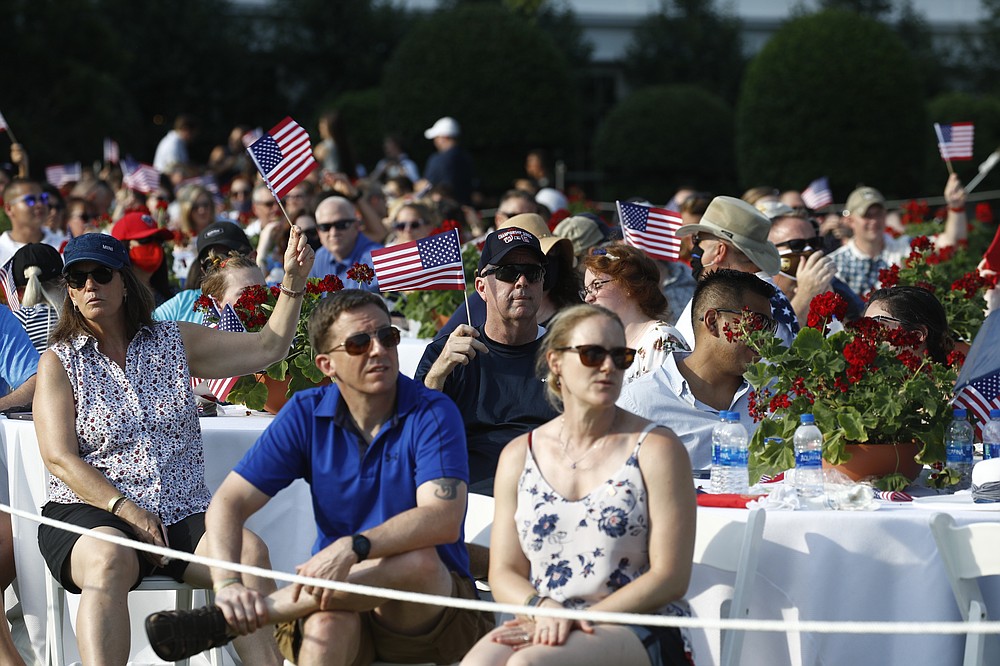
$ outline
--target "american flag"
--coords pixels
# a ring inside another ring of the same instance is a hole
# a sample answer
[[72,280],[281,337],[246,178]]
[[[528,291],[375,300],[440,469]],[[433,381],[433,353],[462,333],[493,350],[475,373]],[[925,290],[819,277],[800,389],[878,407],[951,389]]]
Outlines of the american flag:
[[[219,402],[224,402],[235,384],[240,379],[236,377],[222,378],[205,380],[192,377],[191,382],[192,389],[198,394],[211,396]],[[246,331],[239,317],[231,305],[227,304],[220,314],[217,308],[208,317],[213,320],[208,326],[224,331],[241,333]]]
[[772,310],[772,315],[777,322],[784,325],[790,329],[793,336],[798,334],[800,327],[792,305],[780,289],[775,288],[775,295],[771,297],[770,302]]
[[380,291],[433,290],[456,290],[466,288],[458,230],[448,233],[435,235],[372,252],[372,262]]
[[103,150],[104,162],[109,164],[118,163],[120,158],[119,144],[110,137],[106,137],[103,141]]
[[123,181],[124,185],[139,192],[148,193],[156,190],[160,185],[160,172],[150,165],[137,162],[128,155],[122,163],[123,177]]
[[9,126],[6,121],[1,111],[0,113],[0,131],[2,131],[9,130]]
[[644,251],[650,258],[671,261],[676,261],[679,257],[680,241],[674,233],[683,224],[680,214],[660,208],[618,201],[617,206],[625,241],[629,244]]
[[13,276],[13,256],[4,266],[0,267],[0,290],[2,290],[5,296],[10,309],[15,312],[20,311],[21,306]]
[[249,152],[270,190],[277,199],[281,199],[319,165],[313,156],[308,133],[290,117],[286,118],[248,147]]
[[977,437],[981,437],[981,426],[989,420],[990,409],[1000,409],[1000,345],[995,344],[1000,332],[1000,314],[993,312],[984,321],[971,346],[956,383],[955,405],[966,409],[975,414]]
[[810,210],[818,210],[833,203],[832,193],[829,186],[828,179],[824,176],[811,182],[807,188],[803,190],[801,194],[803,201]]
[[178,185],[178,189],[185,186],[199,186],[214,194],[219,194],[219,188],[216,180],[213,174],[206,174],[182,180]]
[[941,125],[936,122],[934,125],[938,138],[939,151],[943,160],[971,160],[973,156],[973,148],[974,126],[972,122],[957,123]]
[[68,183],[80,181],[82,175],[82,170],[80,162],[68,164],[52,165],[46,167],[45,172],[47,181],[58,189]]
[[254,129],[246,132],[241,138],[243,145],[247,148],[263,136],[263,130],[260,126]]

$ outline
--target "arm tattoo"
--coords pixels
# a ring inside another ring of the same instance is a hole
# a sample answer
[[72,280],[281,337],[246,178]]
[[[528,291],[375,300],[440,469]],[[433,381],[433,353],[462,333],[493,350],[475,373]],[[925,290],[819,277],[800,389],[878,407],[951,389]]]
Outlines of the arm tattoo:
[[436,485],[435,498],[446,500],[453,500],[457,498],[458,494],[458,488],[462,482],[460,479],[446,477],[433,480],[432,483]]

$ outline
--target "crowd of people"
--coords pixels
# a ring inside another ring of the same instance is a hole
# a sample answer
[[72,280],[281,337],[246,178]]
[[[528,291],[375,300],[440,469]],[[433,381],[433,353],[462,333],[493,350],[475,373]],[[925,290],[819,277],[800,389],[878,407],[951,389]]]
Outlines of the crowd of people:
[[[319,168],[277,201],[243,151],[244,127],[236,127],[200,170],[188,152],[198,121],[183,115],[161,143],[152,162],[163,175],[158,186],[141,193],[126,185],[116,164],[61,187],[31,179],[23,146],[11,151],[20,173],[0,175],[8,231],[0,233],[0,264],[9,275],[8,308],[2,307],[0,410],[32,411],[43,459],[52,476],[43,515],[100,532],[267,568],[269,545],[244,527],[251,516],[297,478],[310,483],[318,533],[311,557],[297,568],[301,575],[460,598],[476,598],[475,578],[488,578],[496,600],[529,606],[685,615],[694,539],[695,495],[689,473],[710,467],[711,431],[721,411],[736,411],[752,430],[745,372],[755,353],[730,331],[743,319],[791,344],[816,296],[833,290],[848,301],[848,318],[869,317],[918,332],[926,354],[941,361],[953,346],[946,315],[932,293],[916,287],[879,288],[879,272],[907,257],[910,239],[890,233],[892,214],[878,189],[862,185],[850,194],[843,212],[824,215],[806,208],[798,193],[755,187],[738,198],[681,188],[665,206],[683,219],[678,260],[654,259],[624,240],[618,220],[587,212],[570,213],[567,197],[553,187],[541,151],[528,155],[525,176],[499,197],[492,217],[478,214],[475,169],[455,118],[441,117],[424,135],[436,148],[422,173],[395,136],[385,137],[385,157],[365,176],[346,141],[342,118],[333,112],[320,120]],[[52,576],[80,599],[77,639],[83,664],[125,664],[129,650],[127,593],[152,571],[215,590],[214,606],[150,615],[145,629],[159,656],[174,660],[232,641],[246,664],[365,664],[375,660],[471,664],[692,664],[691,645],[684,631],[523,616],[495,628],[491,614],[366,597],[296,584],[277,590],[271,580],[154,557],[89,537],[42,526],[38,545]],[[288,353],[308,277],[337,276],[347,288],[328,295],[307,322],[316,365],[332,384],[296,393],[212,497],[205,485],[201,435],[190,378],[227,378],[259,371]],[[454,228],[480,251],[471,295],[427,346],[412,379],[400,373],[392,303],[348,271],[377,250]],[[247,286],[275,285],[278,303],[262,331],[240,334],[207,327],[193,305],[205,294],[221,307],[234,304]],[[466,547],[462,527],[469,492],[496,497],[490,549]],[[954,174],[946,182],[947,215],[937,245],[957,245],[967,237],[966,193]],[[15,578],[9,517],[0,513],[0,587]],[[0,624],[0,662],[21,664],[4,622]]]

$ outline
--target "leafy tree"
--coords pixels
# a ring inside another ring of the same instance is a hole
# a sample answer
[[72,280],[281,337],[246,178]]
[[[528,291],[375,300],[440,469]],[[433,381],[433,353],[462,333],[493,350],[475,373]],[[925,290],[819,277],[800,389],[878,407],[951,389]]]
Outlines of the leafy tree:
[[742,51],[741,28],[739,19],[715,10],[714,0],[661,0],[660,10],[642,20],[635,30],[633,39],[626,51],[623,67],[627,81],[636,88],[648,85],[686,83],[698,84],[732,102],[736,99],[745,62]]
[[843,11],[831,10],[797,18],[783,25],[749,65],[737,110],[737,155],[740,177],[745,186],[767,182],[779,187],[801,187],[817,176],[828,174],[835,195],[843,196],[861,182],[879,187],[887,196],[911,194],[920,184],[927,144],[933,140],[926,118],[920,76],[906,47],[889,28],[871,19]]
[[[957,92],[942,95],[931,100],[928,104],[929,122],[948,123],[968,121],[975,123],[974,159],[970,161],[953,161],[952,165],[957,174],[967,183],[977,174],[977,166],[1000,146],[1000,96],[984,96]],[[935,139],[927,147],[926,160],[927,167],[923,183],[925,188],[921,191],[936,194],[942,192],[947,176],[946,166],[940,156]],[[1000,170],[994,169],[986,178],[987,183],[999,183]]]
[[693,85],[648,87],[632,94],[615,107],[602,124],[594,141],[595,158],[604,175],[602,195],[608,198],[642,196],[654,201],[667,201],[679,185],[693,182],[706,189],[731,192],[735,184],[733,152],[733,110],[720,97]]
[[421,133],[439,117],[448,115],[457,119],[462,128],[462,143],[474,154],[484,190],[503,190],[520,173],[526,151],[537,146],[555,152],[576,140],[578,109],[571,73],[563,54],[537,26],[497,5],[476,3],[438,12],[411,30],[385,66],[383,81],[383,115],[387,127],[402,134],[415,158],[426,156],[432,148]]

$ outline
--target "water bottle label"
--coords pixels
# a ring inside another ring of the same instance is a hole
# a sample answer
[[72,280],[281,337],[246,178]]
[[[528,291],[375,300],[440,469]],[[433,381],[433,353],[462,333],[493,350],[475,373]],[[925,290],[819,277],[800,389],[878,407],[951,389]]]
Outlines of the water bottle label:
[[720,465],[720,459],[721,445],[715,443],[712,448],[712,465]]
[[1000,458],[1000,443],[989,443],[984,445],[984,458],[989,459],[993,459]]
[[747,463],[747,452],[739,449],[724,447],[720,447],[719,452],[719,465],[726,467],[732,467],[745,466]]
[[804,450],[795,452],[795,467],[798,469],[802,468],[813,469],[818,469],[822,467],[822,462],[821,451],[818,449]]
[[946,446],[946,457],[947,463],[971,463],[973,458],[973,447],[971,444],[959,443],[953,443],[949,442]]

